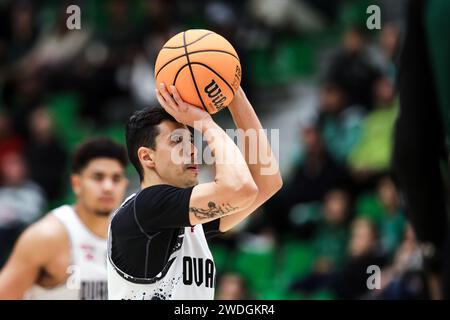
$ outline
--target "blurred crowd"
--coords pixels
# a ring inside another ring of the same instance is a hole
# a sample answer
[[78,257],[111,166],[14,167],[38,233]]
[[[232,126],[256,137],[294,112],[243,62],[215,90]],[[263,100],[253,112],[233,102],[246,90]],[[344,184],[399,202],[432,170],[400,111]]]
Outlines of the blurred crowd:
[[[427,296],[420,254],[413,230],[407,222],[401,199],[390,171],[393,131],[398,108],[395,85],[395,59],[401,28],[400,1],[378,1],[389,19],[378,32],[365,29],[366,8],[369,2],[362,0],[331,1],[321,0],[208,1],[202,0],[178,1],[150,0],[70,1],[82,8],[82,30],[67,30],[67,2],[18,0],[0,2],[0,268],[6,259],[19,233],[48,210],[71,199],[68,179],[69,157],[74,145],[91,134],[107,134],[123,142],[123,123],[134,110],[154,103],[153,63],[160,47],[171,35],[188,28],[207,28],[222,34],[234,44],[244,66],[249,66],[242,85],[250,98],[268,83],[275,86],[283,83],[283,77],[267,77],[268,73],[260,68],[271,69],[264,57],[273,57],[278,70],[289,61],[283,76],[301,81],[302,77],[314,78],[319,94],[316,115],[298,127],[298,150],[292,157],[294,170],[284,178],[284,188],[247,223],[237,231],[214,240],[212,247],[219,273],[216,296],[220,299],[276,298],[341,299],[388,299],[423,298]],[[325,46],[330,52],[307,68],[297,55],[282,55],[277,48],[290,42],[294,51],[319,43],[318,52]],[[367,289],[368,266],[378,266],[381,271],[381,290]],[[331,39],[325,44],[310,39]]]

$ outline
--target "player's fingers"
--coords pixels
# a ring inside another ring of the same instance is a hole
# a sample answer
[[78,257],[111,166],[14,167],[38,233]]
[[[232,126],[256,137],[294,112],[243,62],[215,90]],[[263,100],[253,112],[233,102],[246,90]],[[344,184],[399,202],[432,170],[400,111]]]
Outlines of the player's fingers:
[[173,107],[167,102],[161,94],[161,92],[157,89],[155,89],[157,99],[160,104],[169,114],[173,115],[173,114],[175,111]]
[[177,111],[176,104],[168,92],[163,84],[161,84],[161,89],[157,90],[160,97],[164,103],[165,106],[169,108],[174,112]]
[[158,89],[155,89],[155,91],[156,97],[161,106],[165,109],[166,107],[167,102],[166,104],[166,102],[160,93]]
[[186,112],[188,109],[188,104],[183,101],[174,85],[170,86],[170,88],[173,98],[179,107],[181,111]]
[[169,87],[171,88],[170,89],[172,93],[172,95],[174,99],[177,103],[179,105],[183,104],[184,102],[181,98],[175,86],[173,85]]
[[171,105],[171,107],[175,108],[176,107],[176,103],[172,96],[170,94],[167,90],[167,89],[164,83],[161,83],[160,86],[160,90],[159,88],[160,93],[163,97],[166,102]]

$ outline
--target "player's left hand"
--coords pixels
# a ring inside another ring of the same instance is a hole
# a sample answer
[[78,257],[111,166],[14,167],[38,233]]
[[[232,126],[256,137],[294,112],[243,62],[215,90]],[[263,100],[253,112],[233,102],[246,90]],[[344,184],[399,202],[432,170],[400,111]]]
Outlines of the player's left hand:
[[162,107],[179,122],[186,125],[193,127],[195,122],[207,121],[212,119],[210,114],[202,109],[194,106],[182,100],[175,86],[170,86],[171,93],[169,93],[165,85],[161,82],[159,90],[155,89],[158,100]]

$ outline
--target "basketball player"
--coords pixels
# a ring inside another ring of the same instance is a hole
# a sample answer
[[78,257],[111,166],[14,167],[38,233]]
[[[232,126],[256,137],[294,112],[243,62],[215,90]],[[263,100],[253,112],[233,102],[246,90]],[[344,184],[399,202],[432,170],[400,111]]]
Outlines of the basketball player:
[[450,44],[445,35],[450,33],[450,2],[443,0],[409,0],[406,9],[406,31],[398,60],[399,68],[398,82],[399,86],[400,110],[396,125],[393,159],[393,169],[406,206],[408,217],[416,233],[424,259],[424,268],[427,275],[430,298],[435,299],[450,299],[450,240],[448,196],[449,177],[448,172],[450,148],[450,68]]
[[74,155],[71,180],[72,187],[76,197],[76,203],[72,206],[64,205],[54,210],[26,229],[19,238],[9,259],[0,274],[0,299],[43,299],[48,300],[59,299],[63,300],[82,299],[103,299],[107,298],[106,249],[106,242],[110,213],[119,206],[123,198],[127,183],[125,176],[125,167],[127,163],[126,150],[118,144],[106,138],[97,138],[88,141],[79,146]]
[[[282,182],[275,157],[265,135],[258,137],[256,149],[257,161],[249,161],[251,155],[247,152],[243,155],[233,141],[212,119],[208,112],[183,102],[175,88],[171,85],[171,95],[163,84],[157,92],[158,101],[163,108],[145,109],[133,115],[128,122],[126,136],[129,157],[141,177],[141,191],[127,199],[111,220],[108,244],[108,290],[110,299],[214,299],[215,272],[213,259],[206,240],[209,236],[230,230],[253,212],[281,188]],[[197,151],[192,142],[191,134],[187,126],[193,127],[195,121],[215,156],[215,178],[213,182],[198,184],[198,168],[194,161]],[[251,105],[240,87],[229,109],[239,129],[263,129]],[[269,161],[264,164],[276,169],[265,176],[260,154],[269,155]],[[173,154],[185,161],[180,164],[173,160]],[[220,161],[226,157],[234,161]]]

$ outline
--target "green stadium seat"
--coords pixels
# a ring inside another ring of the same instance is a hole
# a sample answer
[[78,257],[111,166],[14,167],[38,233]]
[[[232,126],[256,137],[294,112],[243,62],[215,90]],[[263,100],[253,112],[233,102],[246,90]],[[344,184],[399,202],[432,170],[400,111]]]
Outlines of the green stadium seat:
[[57,135],[61,138],[64,145],[67,150],[70,151],[82,140],[90,136],[90,131],[86,126],[82,125],[78,117],[78,111],[79,103],[76,94],[70,93],[64,94],[57,94],[49,98],[49,110],[53,116],[55,121],[55,127]]
[[305,38],[299,38],[290,38],[282,40],[277,44],[272,66],[276,79],[281,83],[287,83],[302,76],[311,75],[315,69],[314,62],[314,49],[312,43]]
[[368,15],[366,12],[368,6],[375,4],[370,0],[359,0],[357,1],[348,1],[342,5],[340,12],[340,25],[345,28],[351,25],[365,26]]
[[276,274],[276,279],[275,284],[278,286],[287,290],[290,285],[296,280],[308,274],[312,269],[315,259],[315,254],[313,248],[313,246],[308,243],[295,240],[291,240],[283,244],[280,250]]
[[331,291],[324,289],[320,290],[318,290],[316,291],[308,297],[308,299],[313,300],[333,300],[337,298],[335,296]]
[[262,252],[251,252],[240,249],[236,251],[232,260],[234,263],[233,267],[234,271],[242,275],[247,282],[249,286],[250,291],[255,298],[259,298],[265,290],[271,289],[272,280],[274,275],[275,257],[275,253],[274,249]]
[[273,81],[273,76],[271,68],[270,58],[268,50],[264,49],[254,49],[249,52],[249,60],[247,68],[247,72],[249,73],[249,78],[252,79],[253,84],[257,86],[262,86],[271,84]]
[[229,258],[230,254],[229,250],[226,246],[218,244],[214,244],[210,246],[210,249],[212,253],[216,267],[217,272],[220,273],[224,273],[228,271],[229,267],[230,260]]
[[123,145],[125,145],[126,141],[125,140],[125,134],[124,125],[113,125],[97,131],[95,133],[96,136],[106,136]]

